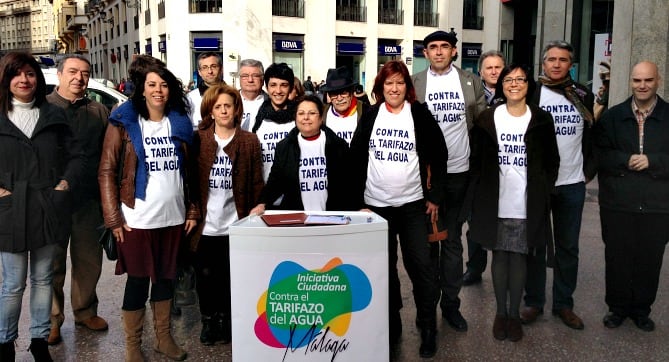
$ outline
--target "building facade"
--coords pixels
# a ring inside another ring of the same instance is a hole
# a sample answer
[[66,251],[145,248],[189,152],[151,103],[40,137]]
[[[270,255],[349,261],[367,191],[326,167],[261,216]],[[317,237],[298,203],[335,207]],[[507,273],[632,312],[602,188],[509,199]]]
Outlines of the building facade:
[[12,51],[27,51],[32,53],[37,56],[39,55],[46,56],[54,53],[55,45],[55,39],[53,30],[54,26],[54,20],[51,1],[46,0],[0,0],[0,55]]
[[197,80],[196,61],[198,54],[208,51],[220,52],[224,63],[224,79],[229,84],[238,84],[237,73],[239,61],[246,58],[259,59],[266,66],[274,62],[287,62],[301,80],[310,75],[314,81],[325,79],[328,68],[346,65],[352,69],[358,81],[369,87],[380,66],[389,59],[403,59],[414,72],[427,68],[427,64],[422,54],[422,39],[436,29],[454,30],[458,33],[460,54],[458,64],[476,73],[476,60],[483,51],[497,48],[503,43],[500,34],[513,35],[499,31],[503,22],[512,23],[509,9],[498,0],[345,0],[323,1],[287,0],[257,1],[247,0],[186,0],[170,2],[168,7],[165,0],[89,0],[87,4],[87,38],[95,76],[117,80],[127,76],[127,65],[132,59],[132,54],[149,54],[166,62],[171,70],[186,83],[191,79]]

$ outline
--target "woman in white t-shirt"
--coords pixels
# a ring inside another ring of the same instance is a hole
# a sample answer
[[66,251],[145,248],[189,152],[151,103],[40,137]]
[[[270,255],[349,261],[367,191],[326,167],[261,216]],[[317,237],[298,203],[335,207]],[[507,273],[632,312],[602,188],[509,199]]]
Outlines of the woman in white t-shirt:
[[511,64],[501,72],[495,94],[503,102],[494,108],[486,109],[476,120],[471,135],[471,151],[472,194],[470,232],[471,239],[494,251],[491,270],[497,305],[497,310],[493,325],[493,336],[499,340],[519,341],[523,335],[519,312],[521,298],[526,279],[526,269],[527,255],[540,245],[550,243],[551,231],[549,216],[550,193],[556,180],[559,164],[559,156],[551,115],[537,107],[526,103],[527,94],[532,94],[535,84],[527,67]]
[[384,65],[375,79],[373,92],[376,104],[361,117],[351,143],[351,196],[359,208],[368,208],[388,221],[389,289],[389,332],[391,345],[398,342],[402,332],[400,313],[402,302],[397,267],[398,255],[397,251],[398,237],[405,268],[412,282],[416,307],[416,324],[420,328],[421,342],[418,354],[425,359],[436,355],[436,302],[439,298],[438,272],[435,258],[438,254],[438,243],[428,243],[428,225],[437,220],[439,207],[444,198],[447,158],[447,149],[441,131],[426,106],[416,101],[415,89],[406,65],[400,61],[389,61]]
[[130,78],[136,86],[136,90],[128,101],[119,106],[111,115],[105,137],[98,175],[105,226],[112,230],[117,240],[118,254],[116,274],[128,273],[123,300],[122,311],[126,340],[126,360],[142,360],[141,341],[146,300],[150,299],[156,336],[155,350],[174,360],[184,360],[188,354],[174,342],[170,333],[170,308],[173,296],[177,254],[184,233],[189,233],[195,226],[200,214],[195,204],[190,202],[187,191],[194,186],[187,183],[187,145],[192,143],[193,134],[188,109],[188,104],[181,82],[170,72],[162,61],[148,56],[138,56],[129,67]]
[[350,176],[348,160],[348,144],[323,124],[324,107],[320,99],[312,94],[297,99],[296,127],[281,141],[277,145],[274,162],[266,185],[261,196],[260,203],[250,213],[261,214],[265,211],[266,205],[271,205],[283,195],[278,207],[279,209],[290,210],[322,211],[329,210],[352,210],[348,190],[348,180]]
[[202,120],[195,135],[193,151],[195,155],[196,166],[193,172],[198,178],[197,184],[203,222],[199,225],[191,239],[191,249],[195,250],[196,287],[202,319],[201,344],[212,345],[218,342],[227,343],[231,342],[231,314],[229,240],[229,226],[234,222],[248,215],[251,208],[257,203],[263,187],[263,168],[260,143],[255,134],[241,129],[243,106],[241,95],[236,89],[226,85],[216,85],[211,87],[204,93],[200,109]]

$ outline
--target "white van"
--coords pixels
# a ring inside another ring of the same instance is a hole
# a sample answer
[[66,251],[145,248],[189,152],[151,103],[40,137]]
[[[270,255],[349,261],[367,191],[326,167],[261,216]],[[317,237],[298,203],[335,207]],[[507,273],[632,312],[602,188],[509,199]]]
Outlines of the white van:
[[[106,106],[111,112],[111,109],[127,100],[127,96],[112,88],[107,87],[101,83],[93,79],[89,79],[88,87],[86,91],[86,96],[91,99],[99,102]],[[57,75],[57,68],[47,68],[42,70],[43,74],[44,74],[47,87],[47,94],[50,94],[59,82]]]

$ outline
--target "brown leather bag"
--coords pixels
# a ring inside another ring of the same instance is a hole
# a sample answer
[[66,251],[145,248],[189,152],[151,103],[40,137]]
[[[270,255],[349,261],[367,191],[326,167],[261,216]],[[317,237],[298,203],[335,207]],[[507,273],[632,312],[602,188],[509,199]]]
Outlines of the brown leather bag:
[[[448,236],[448,231],[444,224],[443,217],[441,219],[438,211],[436,222],[432,222],[431,215],[426,215],[426,222],[428,233],[428,242],[436,242],[442,240],[446,240]],[[429,164],[427,170],[428,177],[427,178],[427,189],[429,190],[432,188],[431,183],[431,169]]]

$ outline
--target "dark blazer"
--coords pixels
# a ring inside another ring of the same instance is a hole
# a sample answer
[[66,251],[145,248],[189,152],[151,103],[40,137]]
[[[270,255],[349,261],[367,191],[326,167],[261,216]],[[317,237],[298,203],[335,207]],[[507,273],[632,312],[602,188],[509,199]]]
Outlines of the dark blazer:
[[[32,136],[28,137],[4,115],[0,115],[0,187],[9,190],[12,194],[0,198],[0,251],[14,253],[35,250],[49,244],[66,242],[70,234],[72,203],[72,193],[76,191],[84,166],[84,155],[74,137],[64,111],[60,108],[44,101],[39,110],[39,117]],[[67,180],[70,191],[57,191],[53,189],[61,180]]]
[[[583,168],[584,174],[587,180],[591,180],[597,175],[597,160],[593,151],[592,140],[592,124],[588,124],[585,120],[582,143],[582,150],[584,163]],[[594,94],[589,89],[582,85],[574,82],[574,86],[583,94],[582,101],[586,108],[592,113],[595,99]],[[541,98],[541,91],[545,87],[538,83],[535,91],[531,98],[527,102],[538,106]]]
[[[425,105],[415,101],[411,106],[411,112],[415,128],[416,150],[418,154],[422,189],[424,198],[437,205],[441,205],[445,196],[445,181],[447,169],[448,151],[441,130],[435,121],[432,115]],[[351,187],[354,204],[356,209],[364,208],[364,192],[367,178],[369,154],[369,142],[378,113],[380,104],[376,104],[367,112],[361,118],[351,143]],[[431,170],[430,187],[428,187],[428,166]]]
[[[458,73],[464,97],[466,110],[466,117],[468,129],[472,128],[475,119],[487,106],[483,86],[479,77],[470,72],[462,70],[454,65],[451,65],[456,72]],[[426,94],[427,76],[427,69],[412,76],[412,80],[416,91],[417,100],[422,103],[426,102],[425,98]]]
[[[268,209],[283,194],[283,198],[278,208],[285,210],[304,210],[301,195],[299,176],[300,147],[298,143],[299,131],[296,126],[285,138],[277,144],[274,162],[267,182],[261,196],[261,203],[265,203]],[[328,194],[326,205],[326,210],[353,210],[350,200],[350,194],[347,190],[349,177],[348,150],[348,144],[327,127],[322,125],[321,129],[326,138],[325,148]]]
[[632,97],[604,112],[594,129],[594,142],[599,160],[599,203],[601,208],[618,211],[637,213],[669,213],[669,104],[658,96],[657,103],[652,113],[646,118],[644,126],[644,154],[648,157],[649,166],[645,171],[631,171],[627,167],[630,156],[639,153],[638,125],[631,106]]
[[[552,241],[552,235],[550,219],[550,195],[558,175],[559,163],[559,154],[555,137],[552,116],[534,105],[530,105],[532,116],[525,135],[527,157],[527,240],[529,248],[534,248]],[[497,107],[487,109],[477,118],[475,126],[471,132],[471,157],[470,161],[471,181],[470,195],[472,199],[470,229],[472,239],[490,250],[497,244],[497,228],[499,197],[499,175],[497,135],[494,120],[494,112]]]

